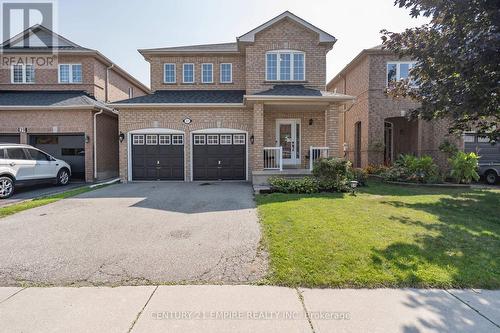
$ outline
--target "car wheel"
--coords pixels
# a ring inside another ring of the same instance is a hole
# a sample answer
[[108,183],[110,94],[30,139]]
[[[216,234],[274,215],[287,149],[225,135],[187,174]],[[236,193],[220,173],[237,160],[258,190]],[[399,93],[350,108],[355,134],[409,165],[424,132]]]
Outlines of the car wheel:
[[60,170],[57,175],[57,184],[63,186],[68,184],[69,182],[69,171],[65,168],[64,168]]
[[488,184],[493,185],[496,183],[498,177],[496,173],[493,171],[488,171],[485,175],[485,179]]
[[0,177],[0,199],[4,199],[10,197],[14,192],[14,184],[13,180],[9,177],[3,176],[4,177]]

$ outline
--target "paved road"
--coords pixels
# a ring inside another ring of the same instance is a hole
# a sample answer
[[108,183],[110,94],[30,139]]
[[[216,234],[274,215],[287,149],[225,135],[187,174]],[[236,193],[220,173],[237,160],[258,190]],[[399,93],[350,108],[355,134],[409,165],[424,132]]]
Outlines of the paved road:
[[155,286],[79,288],[0,288],[0,332],[82,332],[131,333],[180,332],[232,333],[236,332],[269,333],[277,332],[292,333],[368,332],[373,333],[429,333],[487,333],[500,331],[500,291],[482,290],[392,289],[294,289],[281,287],[228,285],[217,286],[211,285],[185,286]]
[[22,212],[0,220],[0,286],[34,285],[127,285],[174,282],[206,281],[213,282],[246,282],[262,277],[266,269],[266,255],[259,252],[260,230],[251,186],[243,183],[216,183],[209,185],[194,183],[132,183],[114,185],[41,207]]
[[14,195],[8,199],[4,199],[0,200],[0,207],[9,205],[17,203],[21,201],[32,199],[44,196],[51,195],[70,190],[79,187],[87,185],[83,182],[72,182],[65,186],[56,186],[52,184],[40,184],[32,186],[25,186],[16,188]]

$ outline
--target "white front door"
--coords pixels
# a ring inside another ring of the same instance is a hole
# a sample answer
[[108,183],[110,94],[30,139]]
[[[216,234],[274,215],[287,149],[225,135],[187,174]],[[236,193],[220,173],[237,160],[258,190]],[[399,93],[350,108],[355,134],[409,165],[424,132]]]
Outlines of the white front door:
[[299,165],[301,162],[300,150],[301,142],[300,143],[301,135],[301,128],[300,119],[278,119],[276,122],[276,143],[278,147],[281,146],[283,153],[283,165]]

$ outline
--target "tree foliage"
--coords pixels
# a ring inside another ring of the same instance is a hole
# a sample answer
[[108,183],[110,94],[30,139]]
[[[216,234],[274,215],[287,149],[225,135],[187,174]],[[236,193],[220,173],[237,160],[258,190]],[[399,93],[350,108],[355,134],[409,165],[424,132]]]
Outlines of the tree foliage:
[[397,33],[382,30],[384,47],[394,52],[401,57],[410,57],[418,62],[409,74],[418,84],[417,89],[407,80],[402,80],[391,87],[389,93],[395,97],[410,97],[420,102],[420,106],[411,112],[410,116],[429,120],[449,117],[452,121],[450,132],[458,133],[469,130],[476,130],[480,135],[487,136],[493,141],[498,141],[500,137],[500,4],[500,0],[395,0],[395,5],[409,10],[412,17],[430,17],[430,23],[416,28],[407,29],[403,32]]

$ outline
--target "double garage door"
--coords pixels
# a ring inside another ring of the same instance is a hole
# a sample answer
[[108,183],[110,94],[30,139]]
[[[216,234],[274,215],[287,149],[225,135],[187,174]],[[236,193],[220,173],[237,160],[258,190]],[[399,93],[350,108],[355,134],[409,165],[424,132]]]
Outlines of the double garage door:
[[[246,180],[246,134],[237,133],[217,134],[192,134],[192,160],[193,180]],[[132,134],[132,180],[184,180],[185,159],[184,150],[184,134]]]

